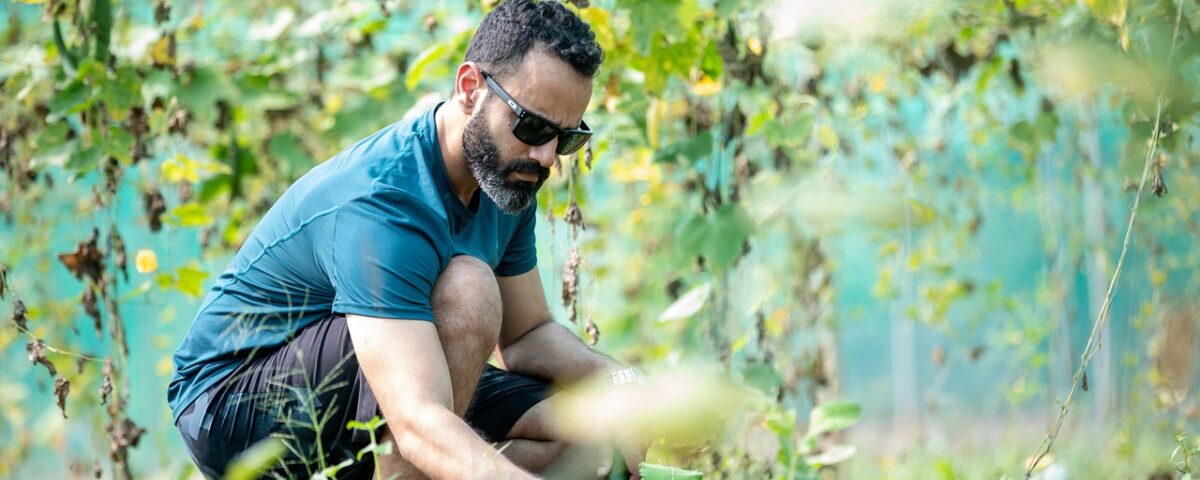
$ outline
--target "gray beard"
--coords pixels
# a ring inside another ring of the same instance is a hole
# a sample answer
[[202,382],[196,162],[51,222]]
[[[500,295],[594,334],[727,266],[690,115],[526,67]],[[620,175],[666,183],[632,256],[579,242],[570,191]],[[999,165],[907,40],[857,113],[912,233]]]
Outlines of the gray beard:
[[[488,131],[480,113],[468,119],[463,135],[463,148],[468,166],[481,189],[504,213],[515,214],[530,206],[536,199],[537,192],[548,176],[550,171],[530,159],[514,159],[501,167],[499,150]],[[520,171],[534,174],[539,177],[536,183],[521,181],[510,182],[506,179],[511,173]]]

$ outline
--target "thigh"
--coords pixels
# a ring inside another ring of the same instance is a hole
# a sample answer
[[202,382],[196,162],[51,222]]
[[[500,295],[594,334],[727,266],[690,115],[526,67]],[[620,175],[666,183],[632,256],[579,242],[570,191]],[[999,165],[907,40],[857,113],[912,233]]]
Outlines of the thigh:
[[[469,409],[466,415],[467,422],[480,433],[486,440],[494,442],[509,438],[520,420],[537,405],[550,396],[552,392],[552,386],[546,381],[510,372],[488,365],[481,375]],[[529,438],[535,440],[543,440],[540,438]]]
[[[199,433],[188,447],[206,476],[223,475],[228,462],[254,444],[269,437],[280,438],[289,447],[282,466],[276,473],[289,477],[308,477],[326,467],[354,458],[357,451],[369,443],[369,433],[359,430],[347,430],[346,425],[351,420],[366,421],[378,413],[377,404],[358,367],[343,316],[332,316],[305,328],[286,344],[277,348],[252,353],[230,377],[206,393],[210,397]],[[368,458],[338,473],[338,478],[353,478],[355,471],[371,472],[373,467]]]

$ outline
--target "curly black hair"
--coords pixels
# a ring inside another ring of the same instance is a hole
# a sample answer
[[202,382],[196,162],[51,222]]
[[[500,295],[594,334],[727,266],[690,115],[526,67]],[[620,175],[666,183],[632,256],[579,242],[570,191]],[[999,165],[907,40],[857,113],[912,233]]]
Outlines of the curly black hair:
[[575,71],[588,78],[594,77],[605,56],[590,27],[564,5],[553,1],[521,0],[507,0],[500,4],[484,18],[474,35],[466,51],[465,60],[478,63],[490,74],[501,80],[514,72],[531,48],[538,48],[570,64]]

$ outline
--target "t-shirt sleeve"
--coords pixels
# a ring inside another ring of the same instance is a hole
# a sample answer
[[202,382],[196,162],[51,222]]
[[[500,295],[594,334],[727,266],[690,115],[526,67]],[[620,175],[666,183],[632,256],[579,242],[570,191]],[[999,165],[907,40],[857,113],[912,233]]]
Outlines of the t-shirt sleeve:
[[536,204],[521,212],[517,224],[497,267],[494,271],[497,276],[516,276],[530,271],[537,265],[535,236],[536,218]]
[[335,216],[325,266],[335,291],[333,311],[337,313],[401,319],[433,320],[430,298],[435,281],[445,262],[436,246],[449,244],[432,210],[406,193],[397,191],[362,196],[340,207]]

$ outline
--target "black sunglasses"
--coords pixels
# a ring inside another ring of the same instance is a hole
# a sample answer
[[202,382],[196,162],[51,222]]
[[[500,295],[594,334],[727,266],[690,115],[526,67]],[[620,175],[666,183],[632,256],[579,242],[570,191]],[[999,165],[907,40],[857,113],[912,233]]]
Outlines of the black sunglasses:
[[581,120],[579,128],[563,129],[551,121],[535,113],[528,111],[514,101],[489,74],[480,70],[487,84],[514,112],[519,120],[513,125],[512,132],[517,139],[531,146],[541,146],[557,136],[558,140],[556,151],[557,155],[570,155],[586,144],[592,135],[592,132],[586,123]]

